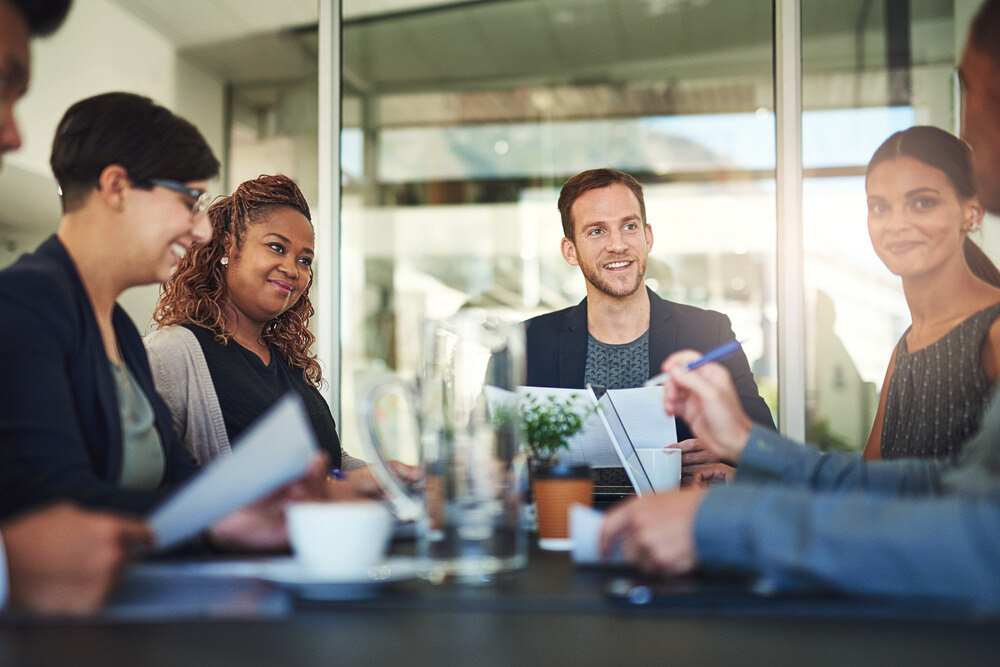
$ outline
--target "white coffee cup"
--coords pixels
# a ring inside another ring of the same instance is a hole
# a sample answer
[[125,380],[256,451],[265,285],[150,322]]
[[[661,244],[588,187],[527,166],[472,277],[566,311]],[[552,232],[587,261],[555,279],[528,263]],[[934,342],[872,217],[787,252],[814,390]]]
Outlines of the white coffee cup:
[[287,530],[295,557],[308,568],[318,571],[339,573],[352,572],[360,573],[381,562],[386,552],[392,525],[390,512],[380,503],[372,501],[359,502],[303,502],[290,504],[286,510]]
[[646,471],[655,490],[661,491],[679,488],[681,472],[681,453],[680,449],[659,447],[660,448],[636,448],[636,452],[643,467]]

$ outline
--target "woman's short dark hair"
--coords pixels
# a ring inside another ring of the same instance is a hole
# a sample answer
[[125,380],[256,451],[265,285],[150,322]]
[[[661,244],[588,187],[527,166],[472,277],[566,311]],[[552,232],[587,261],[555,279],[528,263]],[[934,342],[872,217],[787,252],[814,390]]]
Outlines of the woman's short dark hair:
[[0,0],[0,2],[9,2],[12,7],[24,16],[28,24],[31,35],[36,36],[46,36],[58,29],[67,15],[73,0]]
[[101,173],[107,166],[114,164],[124,168],[133,184],[139,187],[150,187],[149,179],[166,179],[184,182],[214,178],[218,173],[220,164],[202,135],[194,125],[146,97],[129,93],[113,92],[90,97],[71,106],[58,125],[52,149],[50,164],[62,192],[63,211],[70,212],[80,207],[92,189],[96,187]]
[[[969,199],[979,194],[972,162],[972,150],[963,140],[944,130],[933,126],[916,126],[894,133],[879,146],[869,162],[866,173],[866,182],[874,168],[886,161],[900,157],[911,157],[944,173],[961,199]],[[964,243],[964,253],[967,263],[974,274],[983,281],[1000,288],[1000,271],[975,242],[967,236]]]

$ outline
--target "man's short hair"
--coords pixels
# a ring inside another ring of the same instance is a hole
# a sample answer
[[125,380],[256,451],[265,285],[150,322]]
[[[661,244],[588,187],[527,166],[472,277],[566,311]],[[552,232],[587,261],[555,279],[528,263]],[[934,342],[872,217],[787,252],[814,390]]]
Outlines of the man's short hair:
[[26,18],[31,36],[45,36],[50,34],[60,27],[67,15],[73,0],[0,0],[0,2],[6,2]]
[[990,58],[995,66],[1000,67],[1000,0],[986,0],[980,7],[971,24],[968,42],[976,51]]
[[213,178],[218,173],[220,164],[202,135],[194,125],[146,97],[128,93],[116,92],[98,95],[78,102],[69,108],[57,127],[50,160],[51,168],[61,189],[64,212],[71,212],[82,206],[92,189],[96,187],[102,171],[110,165],[119,165],[124,168],[133,184],[139,187],[151,187],[149,179],[165,179],[183,182]]
[[561,215],[564,237],[574,240],[574,224],[571,213],[572,206],[579,197],[591,190],[604,188],[616,184],[622,184],[628,187],[636,197],[639,204],[642,223],[646,223],[646,214],[644,202],[642,185],[632,176],[624,172],[609,168],[601,168],[585,171],[570,178],[562,187],[557,205]]

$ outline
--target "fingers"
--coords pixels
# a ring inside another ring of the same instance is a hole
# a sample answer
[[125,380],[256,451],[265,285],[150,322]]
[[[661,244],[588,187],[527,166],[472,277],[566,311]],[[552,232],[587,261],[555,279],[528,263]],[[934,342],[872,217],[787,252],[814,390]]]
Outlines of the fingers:
[[700,359],[702,355],[696,351],[688,349],[675,352],[667,357],[661,366],[662,371],[669,372],[673,375],[680,371],[686,371],[686,366]]
[[599,552],[602,558],[609,558],[622,539],[623,535],[627,532],[627,528],[631,519],[631,512],[638,499],[633,498],[618,505],[608,512],[602,524],[598,542]]
[[681,450],[682,454],[682,473],[689,474],[692,472],[692,468],[708,464],[719,462],[719,457],[705,446],[703,442],[696,438],[690,439],[677,443],[674,447]]
[[667,446],[670,448],[680,449],[682,453],[695,452],[703,450],[703,446],[698,439],[692,438]]
[[403,481],[411,484],[420,481],[423,477],[422,470],[418,467],[409,465],[393,459],[389,464],[393,470]]
[[153,547],[154,543],[154,537],[151,530],[144,522],[130,519],[122,519],[118,521],[116,541],[126,553],[133,557],[138,554]]

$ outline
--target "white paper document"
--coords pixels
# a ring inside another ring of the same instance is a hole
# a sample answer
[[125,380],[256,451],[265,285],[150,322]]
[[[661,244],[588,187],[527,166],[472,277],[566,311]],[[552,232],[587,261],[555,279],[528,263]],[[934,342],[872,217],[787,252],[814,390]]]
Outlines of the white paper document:
[[230,456],[213,461],[152,512],[148,520],[158,549],[167,549],[194,536],[224,516],[259,499],[304,474],[318,449],[315,436],[301,399],[293,393],[289,393],[275,404],[234,442]]
[[613,553],[607,558],[601,558],[599,551],[599,537],[604,518],[604,514],[595,509],[581,505],[572,505],[569,511],[569,519],[570,537],[572,544],[572,557],[575,564],[582,565],[595,565],[624,564],[620,548],[617,544]]
[[[610,467],[621,467],[622,463],[612,445],[604,425],[594,410],[593,400],[588,390],[540,387],[518,387],[518,396],[532,395],[541,401],[551,396],[561,400],[572,399],[579,413],[589,415],[580,431],[569,440],[569,449],[560,455],[560,461],[573,465],[588,465],[595,468]],[[662,386],[609,390],[619,414],[631,440],[637,448],[648,448],[661,447],[677,442],[675,419],[664,413]],[[514,399],[514,393],[490,386],[487,391],[487,399],[492,404],[510,404]]]

